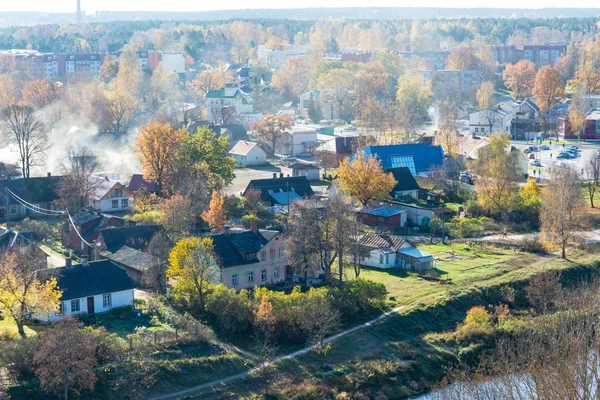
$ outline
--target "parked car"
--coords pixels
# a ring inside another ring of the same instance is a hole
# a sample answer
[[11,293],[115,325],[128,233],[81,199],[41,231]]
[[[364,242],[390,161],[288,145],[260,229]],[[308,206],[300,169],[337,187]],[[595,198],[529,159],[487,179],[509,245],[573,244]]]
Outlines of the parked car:
[[535,159],[535,155],[534,153],[530,153],[528,157],[531,161],[532,160]]
[[548,145],[542,145],[538,148],[540,148],[540,150],[550,150],[550,146]]
[[570,150],[566,149],[564,149],[560,151],[559,154],[569,154],[572,158],[576,158],[578,157],[578,153],[575,151]]
[[537,167],[542,167],[542,165],[539,159],[534,159],[529,161],[529,165]]
[[568,152],[565,152],[561,153],[555,158],[560,159],[568,159],[575,158],[568,153]]

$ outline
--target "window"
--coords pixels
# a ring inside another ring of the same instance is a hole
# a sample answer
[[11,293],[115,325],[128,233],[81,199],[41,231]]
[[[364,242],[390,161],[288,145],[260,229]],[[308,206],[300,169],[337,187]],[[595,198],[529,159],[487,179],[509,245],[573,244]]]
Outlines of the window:
[[380,255],[380,264],[384,264],[384,255]]
[[62,302],[59,303],[59,308],[57,313],[55,314],[58,315],[62,315],[64,311],[64,303]]
[[273,274],[274,278],[279,278],[280,274],[280,272],[279,267],[276,267]]
[[273,260],[275,259],[275,251],[276,250],[272,249],[270,251],[270,259]]
[[408,167],[412,174],[416,176],[416,170],[414,158],[413,156],[391,156],[390,159],[391,167],[395,168],[398,167]]
[[81,311],[80,310],[80,300],[78,299],[71,301],[71,311],[72,313]]
[[284,248],[280,248],[279,251],[279,256],[280,258],[284,258]]
[[232,274],[231,277],[232,284],[233,286],[237,286],[238,282],[238,275],[236,274]]
[[122,189],[113,189],[112,192],[112,197],[121,197],[122,195]]
[[261,261],[265,261],[266,259],[266,251],[261,251]]
[[122,208],[127,208],[128,206],[128,199],[123,199],[122,198],[121,203]]
[[119,201],[117,200],[112,200],[112,208],[119,208]]
[[103,297],[103,307],[106,308],[112,307],[111,306],[112,302],[111,298],[111,294],[104,294]]
[[264,268],[261,272],[261,279],[262,281],[266,281],[267,279],[267,270],[265,269]]
[[254,273],[252,270],[250,273],[249,271],[248,277],[248,281],[250,282],[254,282]]
[[482,127],[481,129],[481,133],[485,133],[485,128]]
[[479,128],[475,128],[475,133],[478,133],[479,132]]
[[17,213],[17,209],[16,206],[11,206],[10,210],[10,214],[15,214]]

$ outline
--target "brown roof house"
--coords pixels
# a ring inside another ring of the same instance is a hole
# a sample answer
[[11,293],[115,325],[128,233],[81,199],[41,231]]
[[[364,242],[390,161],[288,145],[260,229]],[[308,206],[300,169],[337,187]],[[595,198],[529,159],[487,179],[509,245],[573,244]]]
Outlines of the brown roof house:
[[392,235],[373,234],[369,233],[362,236],[359,243],[364,250],[359,262],[362,265],[378,268],[395,268],[414,269],[420,271],[428,270],[435,268],[435,260],[431,254],[419,250],[404,238]]

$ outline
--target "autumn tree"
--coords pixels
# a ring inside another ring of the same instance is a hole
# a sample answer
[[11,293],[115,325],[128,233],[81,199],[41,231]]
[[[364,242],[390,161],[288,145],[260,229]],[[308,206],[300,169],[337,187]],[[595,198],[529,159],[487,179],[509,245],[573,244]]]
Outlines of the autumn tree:
[[475,69],[479,67],[480,61],[476,55],[476,50],[473,48],[465,45],[461,45],[454,48],[450,51],[446,60],[446,69],[452,70]]
[[323,92],[324,96],[332,99],[338,107],[342,116],[346,116],[350,113],[349,109],[351,105],[352,93],[352,88],[354,84],[354,77],[353,72],[345,68],[334,68],[319,76],[317,84],[317,88]]
[[63,395],[65,400],[69,399],[69,392],[77,398],[82,390],[88,390],[93,391],[97,378],[94,370],[98,363],[95,344],[92,337],[80,327],[80,323],[75,318],[67,318],[53,323],[49,327],[40,333],[38,339],[38,345],[33,357],[36,375],[40,381],[42,389],[57,396]]
[[255,336],[257,351],[260,355],[260,359],[261,363],[260,370],[262,380],[265,386],[265,396],[268,397],[268,391],[270,386],[272,367],[269,363],[269,359],[275,351],[274,337],[277,321],[275,314],[274,316],[273,306],[267,295],[263,294],[258,305],[253,313],[254,319],[254,325],[256,328],[256,332]]
[[483,81],[477,91],[476,96],[477,102],[479,109],[486,109],[494,106],[494,96],[495,86],[493,82],[489,81]]
[[560,249],[562,258],[566,258],[566,247],[574,240],[576,231],[581,228],[582,220],[582,213],[581,215],[582,203],[580,177],[576,170],[569,166],[562,166],[554,169],[552,178],[547,186],[542,189],[541,201],[542,203],[540,214],[541,230],[542,237],[546,243],[553,247]]
[[556,69],[550,66],[542,66],[537,73],[533,89],[533,93],[536,97],[538,106],[544,121],[544,128],[546,131],[546,122],[545,124],[547,114],[551,108],[565,97],[565,86],[560,77],[560,75]]
[[73,214],[77,214],[88,205],[89,198],[102,183],[102,179],[98,179],[94,174],[99,172],[99,164],[96,157],[89,148],[81,145],[68,145],[65,149],[65,153],[63,159],[60,163],[60,172],[62,176],[57,189],[57,193],[59,197],[59,204]]
[[575,73],[575,79],[585,85],[589,93],[600,93],[600,44],[598,40],[600,36],[597,35],[595,41],[588,41],[580,45],[579,57]]
[[223,196],[219,194],[216,190],[213,190],[209,206],[209,209],[202,214],[202,218],[208,223],[210,227],[212,232],[220,232],[225,225],[226,221],[226,216],[224,210],[224,200]]
[[139,103],[141,78],[137,53],[125,52],[120,56],[119,69],[116,78],[107,85],[106,98],[106,115],[109,117],[110,127],[113,131],[121,132],[127,130],[139,111]]
[[153,211],[156,209],[159,203],[159,199],[157,195],[142,189],[136,191],[132,194],[133,206],[133,211],[136,213],[141,213],[141,214]]
[[176,280],[174,291],[179,294],[184,296],[188,296],[192,302],[197,302],[202,312],[205,312],[205,299],[207,290],[209,285],[218,279],[219,275],[219,270],[215,262],[215,257],[213,249],[213,242],[211,238],[200,238],[194,237],[182,239],[177,243],[170,254],[169,261],[169,267],[167,271],[167,278]]
[[29,178],[31,173],[31,168],[41,164],[44,160],[48,148],[47,139],[47,133],[44,131],[42,122],[35,114],[33,108],[23,105],[10,105],[2,111],[3,130],[10,142],[17,146],[18,152],[18,157],[22,175],[25,178]]
[[316,353],[321,357],[321,369],[327,356],[333,345],[332,341],[326,341],[327,337],[337,331],[341,325],[341,318],[340,314],[331,304],[325,296],[310,296],[308,301],[304,308],[305,318],[302,319],[303,328],[306,332],[310,342],[314,344]]
[[46,258],[37,256],[36,247],[27,246],[21,248],[14,252],[10,251],[5,253],[0,259],[0,311],[15,321],[20,337],[26,338],[24,327],[26,320],[32,316],[43,316],[58,310],[61,293],[57,287],[56,279],[52,278],[43,282],[37,279],[36,271],[46,268]]
[[326,229],[330,233],[331,243],[326,245],[330,246],[335,252],[338,263],[338,278],[341,283],[344,275],[344,266],[346,250],[352,247],[353,242],[357,242],[359,240],[357,235],[353,235],[352,226],[352,222],[356,219],[356,215],[351,204],[346,199],[343,195],[337,194],[330,197],[326,205],[327,209],[329,227]]
[[198,98],[203,99],[205,98],[207,93],[211,90],[219,89],[221,88],[218,77],[217,75],[208,71],[203,71],[197,75],[191,83],[190,87],[193,92]]
[[252,128],[260,141],[268,144],[271,148],[271,155],[273,155],[285,136],[287,130],[291,129],[291,118],[286,115],[280,115],[276,116],[272,115],[264,115],[261,121],[253,125]]
[[145,89],[142,94],[142,98],[145,104],[146,110],[156,114],[162,106],[173,104],[177,104],[180,96],[179,87],[179,76],[174,72],[167,72],[162,61],[152,73],[150,80],[146,80],[147,84]]
[[577,136],[580,139],[584,137],[586,125],[587,107],[585,100],[585,96],[586,92],[585,83],[579,82],[574,88],[570,104],[568,108],[568,121],[571,127],[571,129]]
[[502,76],[506,87],[511,90],[511,94],[514,99],[521,99],[527,97],[532,92],[536,77],[535,63],[527,60],[521,60],[515,64],[508,64],[505,69]]
[[273,75],[271,83],[271,86],[276,89],[289,100],[299,95],[305,91],[307,87],[310,74],[310,68],[308,62],[301,57],[290,57],[284,60],[282,65]]
[[171,242],[167,235],[163,230],[154,235],[148,244],[146,252],[152,256],[151,260],[143,274],[144,284],[155,290],[158,294],[165,294],[167,286],[167,270],[169,265],[168,261],[172,247]]
[[477,198],[482,208],[489,213],[505,217],[509,207],[510,201],[516,190],[517,182],[520,177],[518,172],[519,168],[519,156],[516,152],[510,151],[510,141],[508,135],[504,132],[500,133],[495,133],[491,136],[489,145],[479,150],[478,157],[473,163],[473,168],[477,176],[475,183]]
[[396,98],[398,105],[399,120],[401,128],[407,133],[414,133],[416,129],[428,116],[428,110],[431,104],[432,98],[432,93],[427,87],[423,85],[422,79],[416,74],[407,74],[399,78],[397,87]]
[[357,201],[363,206],[367,206],[370,201],[386,199],[397,183],[392,174],[384,171],[380,161],[376,157],[368,156],[361,152],[356,155],[353,160],[347,159],[343,160],[337,170],[337,178],[335,181],[339,186],[341,191],[345,194],[350,196]]
[[25,104],[37,110],[42,109],[56,101],[60,93],[60,89],[55,82],[47,78],[40,80],[35,80],[26,82],[22,89],[22,97]]
[[194,216],[192,210],[191,200],[189,197],[185,197],[179,194],[175,194],[169,198],[163,199],[160,203],[160,214],[157,221],[162,225],[168,233],[175,237],[189,231],[194,221]]
[[595,194],[600,186],[600,161],[594,153],[588,159],[585,164],[583,170],[583,180],[582,185],[589,197],[590,205],[593,209],[595,207],[594,202]]
[[161,194],[166,181],[173,171],[179,150],[180,150],[184,139],[184,134],[179,131],[175,131],[170,125],[156,124],[149,124],[140,128],[140,133],[136,143],[136,150],[140,156],[144,175],[144,179],[150,182],[155,182],[158,186],[158,193]]
[[364,64],[356,73],[354,80],[354,88],[355,98],[354,107],[358,114],[362,114],[362,110],[365,106],[368,100],[374,97],[380,97],[386,95],[386,91],[390,86],[388,80],[389,76],[384,66],[379,62],[372,62]]

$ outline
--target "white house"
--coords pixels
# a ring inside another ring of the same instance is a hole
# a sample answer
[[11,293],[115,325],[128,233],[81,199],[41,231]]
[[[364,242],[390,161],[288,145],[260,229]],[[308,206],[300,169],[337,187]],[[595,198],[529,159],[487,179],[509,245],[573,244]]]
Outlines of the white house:
[[229,152],[229,155],[233,157],[236,161],[236,165],[240,167],[257,166],[266,164],[267,154],[257,143],[246,141],[238,141],[235,145]]
[[279,68],[287,58],[294,57],[308,57],[308,46],[306,45],[287,44],[283,49],[272,49],[268,48],[264,45],[259,45],[257,51],[257,56],[258,64],[266,66],[273,69]]
[[130,203],[130,194],[126,187],[121,183],[119,181],[111,180],[105,177],[92,177],[91,182],[90,182],[93,188],[93,192],[89,199],[89,206],[95,210],[103,212],[125,211],[129,209]]
[[[338,102],[328,99],[323,95],[324,93],[314,90],[302,94],[299,96],[298,109],[298,115],[306,117],[309,117],[309,110],[313,105],[310,103],[316,102],[320,110],[321,118],[323,120],[336,120],[340,119],[340,108]],[[320,121],[312,121],[317,123]]]
[[56,279],[58,288],[62,291],[59,312],[41,318],[49,322],[67,316],[85,313],[89,314],[102,313],[118,307],[133,306],[134,302],[134,291],[135,285],[124,269],[109,260],[92,261],[76,265],[67,265],[63,267],[43,270],[38,272],[37,278],[42,281],[52,278]]
[[372,234],[366,234],[361,237],[360,242],[363,256],[360,257],[360,264],[367,266],[386,269],[397,267],[395,268],[415,269],[421,271],[435,268],[435,260],[431,254],[422,251],[418,249],[405,239],[401,237],[392,235]]
[[286,132],[286,134],[283,139],[276,143],[275,154],[282,155],[297,155],[301,153],[310,152],[316,148],[319,143],[317,139],[318,137],[318,132],[313,128],[298,126],[293,126],[291,130]]
[[210,90],[206,95],[207,121],[225,124],[229,124],[235,121],[239,115],[246,114],[253,115],[253,104],[250,95],[244,92],[240,89],[236,87],[226,87],[220,90]]
[[289,169],[291,173],[290,176],[295,177],[305,176],[309,180],[320,180],[320,168],[314,164],[298,162],[289,166],[287,169]]
[[469,128],[471,135],[480,135],[485,136],[491,133],[504,131],[510,133],[513,116],[512,112],[499,108],[490,108],[477,111],[469,115]]

